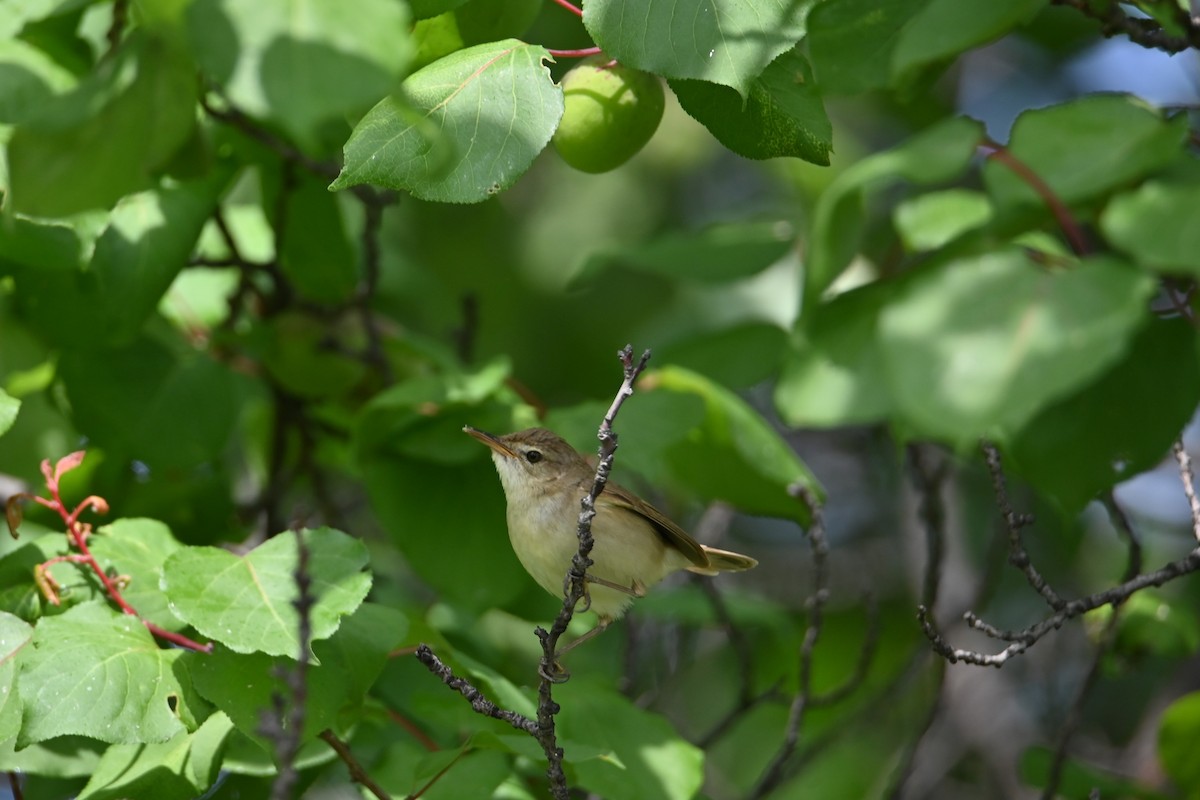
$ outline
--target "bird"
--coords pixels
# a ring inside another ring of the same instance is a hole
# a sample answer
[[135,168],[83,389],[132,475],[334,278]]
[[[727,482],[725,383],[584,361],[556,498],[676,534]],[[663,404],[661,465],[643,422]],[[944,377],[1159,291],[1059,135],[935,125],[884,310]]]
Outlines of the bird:
[[[489,447],[506,497],[509,540],[522,566],[544,590],[557,597],[564,597],[568,570],[579,547],[577,530],[581,499],[592,489],[596,468],[557,434],[540,426],[498,436],[467,425],[462,430]],[[585,608],[597,614],[598,625],[557,652],[559,656],[598,634],[624,614],[632,602],[668,575],[683,570],[707,576],[752,569],[758,561],[746,555],[702,545],[658,509],[611,480],[596,499],[592,531],[594,545],[589,557],[594,561],[585,578]]]

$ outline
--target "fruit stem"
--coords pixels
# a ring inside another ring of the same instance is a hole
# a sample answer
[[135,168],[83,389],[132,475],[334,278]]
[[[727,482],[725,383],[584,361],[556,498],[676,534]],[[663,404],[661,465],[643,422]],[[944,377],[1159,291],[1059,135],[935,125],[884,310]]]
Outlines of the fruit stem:
[[582,10],[567,0],[554,0],[552,1],[579,17],[583,16]]
[[596,47],[589,48],[561,50],[548,48],[547,50],[552,56],[568,58],[581,58],[599,54],[602,48]]

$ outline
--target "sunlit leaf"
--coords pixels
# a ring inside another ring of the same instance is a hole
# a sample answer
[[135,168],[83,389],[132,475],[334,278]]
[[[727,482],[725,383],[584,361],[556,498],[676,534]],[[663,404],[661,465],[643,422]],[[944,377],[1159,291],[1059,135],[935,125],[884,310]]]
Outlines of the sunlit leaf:
[[388,98],[380,102],[358,123],[344,149],[345,165],[331,189],[344,189],[364,182],[409,191],[418,198],[467,204],[481,201],[511,186],[547,144],[564,111],[562,90],[552,82],[543,62],[551,58],[545,49],[510,39],[460,50],[425,67],[403,82],[403,99]]
[[[295,658],[299,656],[296,571],[298,561],[296,535],[289,532],[275,536],[242,557],[214,547],[192,547],[174,552],[164,563],[162,585],[174,613],[206,637],[219,641],[238,653],[258,652]],[[326,639],[338,629],[342,618],[359,607],[371,584],[371,575],[364,570],[368,560],[364,544],[330,527],[301,532],[309,554],[307,571],[311,584],[309,590],[314,601],[310,614],[312,640]]]

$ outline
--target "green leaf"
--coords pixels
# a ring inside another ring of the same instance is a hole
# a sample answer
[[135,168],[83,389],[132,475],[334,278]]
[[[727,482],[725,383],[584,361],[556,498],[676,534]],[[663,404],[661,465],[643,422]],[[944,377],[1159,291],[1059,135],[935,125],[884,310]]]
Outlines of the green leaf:
[[406,5],[389,0],[344,0],[333,5],[319,0],[270,0],[248,4],[237,0],[198,0],[186,8],[187,35],[202,69],[223,88],[234,105],[250,114],[277,120],[306,147],[313,148],[319,144],[322,125],[360,112],[395,90],[413,54]]
[[806,262],[805,303],[815,303],[823,292],[850,262],[857,251],[861,223],[861,208],[865,191],[902,179],[921,184],[932,184],[949,180],[966,169],[983,137],[982,124],[966,118],[956,117],[944,121],[917,135],[895,148],[867,157],[845,169],[821,195],[813,214],[810,236],[810,252]]
[[[403,615],[391,609],[371,604],[364,604],[348,618],[331,638],[314,643],[313,650],[321,663],[309,665],[305,673],[305,710],[303,740],[313,740],[325,729],[344,730],[358,719],[367,693],[384,668],[391,650],[403,640],[407,626]],[[273,748],[272,739],[261,730],[264,716],[273,713],[274,696],[290,696],[288,671],[296,669],[294,661],[260,652],[239,654],[219,645],[212,654],[189,654],[186,661],[197,692],[227,714],[242,733],[256,741],[268,752]]]
[[[802,502],[791,493],[798,486],[811,490],[820,498],[824,494],[816,478],[790,447],[760,414],[734,393],[700,375],[676,366],[670,366],[647,373],[638,383],[643,391],[666,391],[698,396],[705,403],[705,418],[700,428],[687,438],[667,448],[666,455],[673,474],[678,480],[702,497],[725,501],[746,512],[807,521],[807,510]],[[712,464],[722,464],[720,471],[712,469]]]
[[[449,601],[475,612],[508,605],[523,591],[534,585],[518,562],[506,535],[504,494],[485,449],[476,443],[477,459],[469,464],[447,465],[430,461],[378,454],[360,462],[372,507],[408,564],[426,582]],[[457,435],[470,442],[460,431]]]
[[828,165],[832,144],[832,129],[808,62],[797,50],[789,50],[778,57],[750,83],[745,100],[736,90],[718,84],[695,80],[671,80],[670,85],[684,110],[707,127],[720,142],[735,153],[751,159],[795,157],[820,165]]
[[777,57],[790,49],[805,35],[805,19],[813,3],[809,0],[781,3],[758,4],[732,0],[592,0],[584,5],[583,23],[598,46],[625,65],[669,78],[702,80],[734,88],[743,98],[749,94],[752,81]]
[[892,77],[892,55],[898,40],[908,21],[926,5],[929,0],[826,0],[816,5],[809,17],[807,42],[819,86],[823,93],[851,94],[888,86]]
[[311,178],[306,177],[297,181],[285,195],[282,221],[276,220],[276,226],[282,226],[280,266],[297,291],[309,299],[328,304],[335,304],[346,300],[353,294],[359,279],[358,257],[349,240],[337,197],[329,192],[324,185]]
[[18,660],[32,639],[34,630],[32,626],[12,614],[0,611],[0,741],[7,741],[16,737],[21,726],[22,711],[17,680]]
[[1146,267],[1167,272],[1196,275],[1200,270],[1196,255],[1200,250],[1200,227],[1194,224],[1195,211],[1200,205],[1200,183],[1174,184],[1151,180],[1132,192],[1115,197],[1104,211],[1099,223],[1107,239]]
[[1031,484],[1054,499],[1066,514],[1073,515],[1098,493],[1153,467],[1164,457],[1200,402],[1200,358],[1194,329],[1181,320],[1154,320],[1136,335],[1123,358],[1077,392],[1044,409],[1030,421],[1011,444],[1011,465]]
[[173,666],[184,653],[181,649],[161,650],[143,624],[134,617],[119,613],[98,602],[75,607],[60,616],[42,618],[35,629],[32,651],[22,654],[19,686],[25,717],[18,741],[20,746],[67,734],[79,734],[106,742],[133,744],[163,742],[196,725],[190,688],[182,683]]
[[988,222],[992,216],[992,209],[987,197],[982,193],[965,189],[951,189],[943,191],[924,193],[901,203],[897,206],[893,216],[895,226],[908,251],[929,251],[941,248],[965,232],[977,229]]
[[330,188],[337,190],[364,183],[407,190],[420,199],[462,203],[480,202],[512,185],[546,146],[564,111],[563,91],[553,83],[543,62],[551,58],[545,49],[510,39],[460,50],[433,63],[409,77],[403,84],[404,102],[390,97],[380,102],[356,126],[345,146],[343,171]]
[[603,758],[590,758],[575,762],[568,750],[567,758],[582,786],[603,797],[620,797],[626,800],[691,800],[703,784],[704,752],[681,737],[665,719],[635,706],[629,699],[597,683],[584,685],[573,682],[559,691],[562,707],[558,732],[564,738],[577,740],[595,748],[610,749],[619,761],[619,765]]
[[647,242],[600,252],[588,257],[578,281],[584,281],[615,265],[677,279],[702,283],[726,283],[755,275],[781,260],[792,248],[796,233],[789,223],[782,221],[716,224],[698,232],[665,234]]
[[1200,765],[1194,757],[1194,745],[1200,734],[1200,692],[1192,692],[1174,701],[1161,716],[1158,733],[1158,756],[1167,775],[1179,786],[1188,789],[1193,795],[1196,787],[1200,787]]
[[656,351],[656,361],[675,364],[704,375],[715,382],[734,389],[747,388],[771,379],[777,372],[787,346],[787,334],[784,329],[769,323],[749,322],[744,324],[735,324],[696,334],[660,347]]
[[[1135,663],[1147,657],[1176,659],[1189,657],[1200,645],[1200,620],[1186,602],[1169,598],[1149,589],[1132,595],[1119,609],[1116,633],[1110,653],[1130,663]],[[1110,606],[1103,606],[1086,613],[1084,619],[1088,634],[1096,638],[1103,636],[1115,610]]]
[[[298,618],[294,604],[296,597],[297,544],[295,535],[289,532],[276,535],[242,557],[215,547],[189,547],[175,552],[164,562],[162,584],[174,613],[206,637],[219,641],[237,653],[259,652],[295,658],[299,657]],[[309,552],[308,570],[311,596],[315,602],[310,612],[312,640],[328,639],[338,628],[342,618],[358,608],[370,587],[371,575],[362,569],[369,563],[366,548],[360,541],[330,527],[303,531],[301,535]]]
[[12,210],[39,216],[62,216],[94,208],[107,208],[124,195],[147,188],[194,131],[197,84],[190,64],[167,43],[136,32],[78,88],[48,102],[43,112],[17,127],[8,146]]
[[75,78],[71,73],[41,50],[20,39],[0,36],[0,97],[0,124],[19,124],[36,116],[54,96],[65,92],[75,85]]
[[179,272],[183,269],[203,226],[231,174],[224,166],[202,180],[125,197],[117,204],[97,241],[88,267],[81,271],[76,267],[75,254],[82,245],[69,229],[43,227],[35,234],[27,225],[24,232],[31,236],[30,245],[51,244],[54,262],[37,262],[15,269],[17,308],[24,319],[48,340],[78,350],[127,343],[137,335]]
[[181,732],[164,743],[114,745],[106,750],[87,784],[78,796],[78,800],[122,800],[133,797],[152,797],[156,800],[190,800],[202,794],[215,782],[221,767],[220,758],[226,739],[233,727],[228,716],[219,712],[212,715],[193,733]]
[[96,740],[79,736],[62,736],[15,751],[17,740],[15,736],[5,740],[0,740],[0,770],[15,771],[51,778],[86,778],[92,774],[107,746]]
[[91,353],[74,349],[64,351],[59,368],[77,426],[99,444],[146,463],[151,469],[192,466],[212,459],[223,450],[236,422],[238,379],[226,366],[199,352],[184,352],[177,355],[151,339],[140,339],[128,347]]
[[65,224],[30,219],[15,215],[0,219],[0,266],[9,268],[34,267],[52,271],[68,271],[80,269],[83,265],[83,245],[79,232]]
[[454,10],[454,16],[463,41],[467,46],[511,38],[519,38],[526,33],[544,7],[542,0],[472,0]]
[[1125,353],[1136,330],[1146,320],[1146,303],[1154,290],[1154,279],[1112,259],[1094,258],[1067,269],[1053,271],[1035,263],[1022,251],[1009,250],[945,262],[914,277],[880,316],[879,331],[885,369],[897,408],[919,433],[966,445],[982,437],[1004,439],[1013,435],[1052,402],[1082,387]]
[[1048,0],[1020,0],[998,3],[987,0],[931,0],[911,18],[898,35],[892,58],[894,81],[901,84],[926,65],[949,61],[963,52],[999,38],[1030,19],[1048,4]]
[[1031,747],[1022,754],[1018,769],[1020,778],[1027,786],[1042,788],[1048,785],[1051,773],[1056,775],[1056,797],[1086,797],[1098,794],[1103,798],[1127,798],[1139,800],[1172,800],[1180,796],[1174,792],[1168,793],[1152,790],[1143,784],[1105,770],[1102,766],[1082,763],[1069,758],[1059,766],[1054,766],[1060,757],[1048,747]]
[[[1116,95],[1093,95],[1056,106],[1024,112],[1013,124],[1008,150],[1035,173],[1066,204],[1078,203],[1119,188],[1161,168],[1176,158],[1188,134],[1187,121],[1183,116],[1169,121],[1135,98]],[[1000,162],[992,158],[984,166],[985,183],[999,208],[1044,204],[1041,198],[1028,184]]]
[[11,396],[0,387],[0,435],[4,434],[12,427],[16,420],[21,405],[21,401]]
[[774,401],[781,416],[788,425],[800,427],[832,427],[875,423],[885,420],[892,408],[890,392],[885,380],[882,355],[877,332],[880,311],[895,291],[892,284],[874,283],[839,295],[830,302],[815,307],[804,322],[803,337],[784,366],[775,391]]
[[180,631],[184,626],[169,609],[167,598],[160,589],[163,563],[167,557],[182,547],[163,523],[152,519],[129,518],[117,520],[98,529],[89,540],[89,548],[107,574],[126,576],[130,581],[121,593],[142,617],[168,630]]

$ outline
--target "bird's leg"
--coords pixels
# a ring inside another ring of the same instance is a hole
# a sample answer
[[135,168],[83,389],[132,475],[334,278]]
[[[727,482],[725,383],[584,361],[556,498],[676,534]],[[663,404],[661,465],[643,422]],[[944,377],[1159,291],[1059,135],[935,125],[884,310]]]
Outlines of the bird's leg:
[[634,580],[632,586],[628,586],[597,577],[589,573],[586,577],[587,581],[639,598],[644,597],[647,591],[645,586],[641,581]]
[[570,673],[557,661],[560,657],[603,632],[614,620],[610,617],[600,617],[598,625],[591,630],[575,639],[567,645],[557,650],[554,655],[555,659],[553,666],[554,674],[550,676],[539,667],[539,675],[553,683],[563,683],[569,679]]

